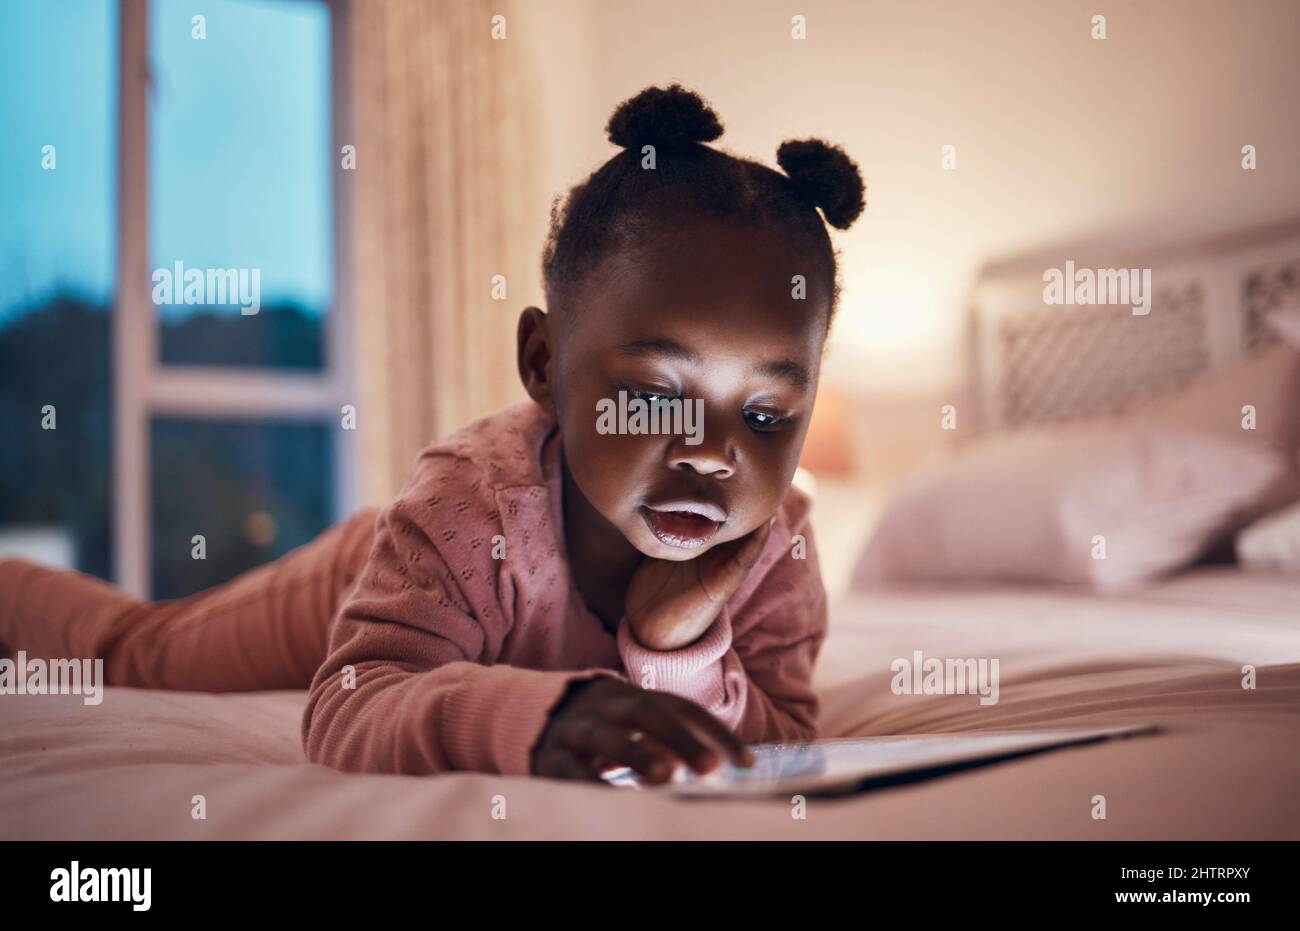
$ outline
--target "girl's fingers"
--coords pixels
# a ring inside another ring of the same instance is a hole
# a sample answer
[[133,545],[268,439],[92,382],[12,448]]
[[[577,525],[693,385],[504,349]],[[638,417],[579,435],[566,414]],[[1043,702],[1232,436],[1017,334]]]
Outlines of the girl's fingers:
[[549,778],[586,781],[598,778],[598,774],[590,764],[577,754],[563,747],[553,747],[548,749],[541,763],[539,775]]
[[682,698],[682,712],[695,724],[703,730],[720,746],[735,765],[746,768],[752,766],[756,761],[748,747],[728,728],[723,723],[701,706]]
[[648,735],[643,735],[638,742],[643,744],[656,760],[654,771],[644,775],[652,782],[668,782],[679,767],[685,765],[683,759],[653,737]]
[[576,736],[569,742],[575,751],[588,755],[601,756],[618,763],[629,766],[647,782],[662,782],[667,780],[682,760],[656,739],[643,733],[638,739],[634,738],[634,729],[625,725],[602,722],[597,726]]
[[719,546],[715,550],[720,559],[715,559],[710,566],[700,566],[701,577],[706,589],[715,600],[724,600],[734,593],[761,556],[775,520],[774,516],[768,522],[741,538]]
[[[694,770],[701,773],[711,771],[720,760],[719,754],[704,742],[680,720],[678,713],[680,708],[692,704],[683,698],[673,703],[671,713],[664,705],[665,701],[677,697],[659,693],[649,693],[654,697],[633,704],[622,710],[614,712],[620,716],[621,722],[646,732],[647,736],[657,740],[683,760]],[[718,721],[717,726],[725,729]]]
[[731,560],[734,564],[735,568],[747,571],[755,565],[763,550],[772,530],[775,520],[775,514],[769,520],[746,536],[737,541],[738,545],[732,554]]

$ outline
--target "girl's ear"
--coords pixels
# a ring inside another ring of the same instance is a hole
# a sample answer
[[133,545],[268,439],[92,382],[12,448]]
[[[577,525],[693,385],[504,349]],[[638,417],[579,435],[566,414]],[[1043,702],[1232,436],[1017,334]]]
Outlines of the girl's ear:
[[523,386],[532,399],[553,413],[554,403],[552,388],[552,375],[554,355],[552,349],[549,316],[537,306],[528,306],[521,312],[517,330],[517,365]]

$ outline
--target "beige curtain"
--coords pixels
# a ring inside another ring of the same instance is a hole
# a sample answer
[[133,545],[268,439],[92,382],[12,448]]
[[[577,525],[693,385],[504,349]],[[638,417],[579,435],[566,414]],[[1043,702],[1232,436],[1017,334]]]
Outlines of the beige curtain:
[[[535,71],[525,44],[509,37],[515,2],[504,0],[355,0],[343,7],[344,129],[356,147],[356,170],[340,173],[351,186],[344,231],[352,237],[350,284],[354,349],[357,353],[359,475],[364,501],[382,504],[400,489],[420,449],[469,421],[524,396],[514,364],[514,332],[519,309],[540,298],[538,262],[546,223],[537,224],[538,173],[534,167],[538,133]],[[507,300],[493,299],[493,276],[505,275]],[[492,38],[493,16],[505,15],[506,39]]]

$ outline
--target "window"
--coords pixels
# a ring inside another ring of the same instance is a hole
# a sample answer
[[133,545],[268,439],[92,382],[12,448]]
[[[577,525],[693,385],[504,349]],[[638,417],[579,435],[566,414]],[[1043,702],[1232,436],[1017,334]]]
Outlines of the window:
[[[159,318],[159,360],[164,364],[267,366],[318,371],[324,367],[325,322],[332,299],[330,88],[330,21],[325,5],[294,1],[204,3],[204,40],[195,40],[194,4],[188,0],[152,0],[148,46],[153,80],[149,103],[149,267],[172,291],[165,304],[152,294]],[[214,280],[225,287],[224,303],[209,306],[206,286],[195,304],[178,284],[189,270],[223,270]],[[257,283],[257,314],[247,313],[253,283]],[[248,283],[243,297],[235,298],[241,276]]]
[[52,5],[0,3],[0,166],[0,348],[0,554],[20,553],[108,578],[112,570],[111,441],[112,436],[111,351],[115,301],[118,41],[116,5],[109,0],[83,0]]
[[[152,566],[155,598],[179,597],[236,574],[319,534],[331,497],[331,422],[307,420],[208,420],[153,417],[150,430]],[[203,536],[204,560],[193,559],[195,533]]]
[[[57,170],[15,179],[24,209],[0,231],[1,279],[35,283],[0,293],[0,365],[11,356],[22,362],[0,373],[0,403],[7,431],[21,431],[0,455],[0,547],[7,533],[29,552],[61,536],[71,542],[69,563],[155,599],[183,596],[251,568],[309,540],[355,506],[350,447],[343,439],[340,410],[351,398],[346,309],[338,302],[336,228],[333,5],[322,0],[207,0],[200,9],[181,0],[70,0],[53,16],[8,3],[1,15],[6,68],[25,76],[3,100],[21,132],[3,137],[16,162],[37,162],[45,137],[60,139]],[[59,399],[57,431],[41,430],[38,400]],[[13,276],[24,265],[41,273]],[[47,99],[31,100],[32,85]]]

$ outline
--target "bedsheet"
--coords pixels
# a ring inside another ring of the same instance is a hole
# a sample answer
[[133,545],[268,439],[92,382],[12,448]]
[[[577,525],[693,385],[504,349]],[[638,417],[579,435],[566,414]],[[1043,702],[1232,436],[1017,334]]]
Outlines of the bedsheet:
[[[218,695],[108,688],[99,706],[86,707],[77,695],[0,696],[0,837],[8,839],[292,838],[569,839],[1300,838],[1300,581],[1213,570],[1171,580],[1130,596],[1101,598],[1039,589],[934,589],[855,592],[835,607],[817,675],[825,737],[1155,722],[1160,734],[1061,750],[839,799],[809,798],[802,810],[788,800],[684,800],[603,785],[469,773],[421,777],[341,773],[304,761],[298,733],[306,692],[292,691]],[[892,688],[890,663],[918,651],[928,656],[999,658],[1001,678],[997,704],[982,704],[974,694],[903,694]],[[1254,688],[1243,688],[1243,665],[1254,666]]]

